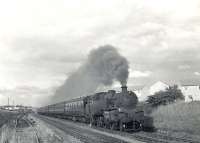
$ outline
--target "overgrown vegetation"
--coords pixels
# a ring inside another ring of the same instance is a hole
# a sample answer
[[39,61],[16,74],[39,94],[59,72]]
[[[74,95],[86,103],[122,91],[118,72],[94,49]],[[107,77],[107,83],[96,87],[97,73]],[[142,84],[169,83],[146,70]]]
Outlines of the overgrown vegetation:
[[16,112],[12,112],[3,110],[0,110],[0,129],[2,125],[9,120],[10,120],[17,116],[17,113]]
[[13,130],[10,128],[8,126],[9,121],[16,118],[18,114],[15,112],[14,111],[0,110],[0,142],[3,143],[7,143],[9,138],[11,138],[13,133]]
[[179,90],[177,85],[173,85],[175,86],[171,86],[164,91],[160,91],[154,94],[155,95],[148,96],[148,98],[146,102],[151,105],[153,106],[151,107],[156,107],[161,105],[165,105],[176,102],[178,100],[184,100],[184,96],[181,91],[180,88]]
[[153,111],[152,115],[154,119],[154,126],[157,128],[170,130],[188,132],[186,133],[196,134],[200,135],[200,109],[200,102],[195,101],[193,102],[188,103],[182,102],[178,102],[171,104],[163,106],[159,106],[158,108]]

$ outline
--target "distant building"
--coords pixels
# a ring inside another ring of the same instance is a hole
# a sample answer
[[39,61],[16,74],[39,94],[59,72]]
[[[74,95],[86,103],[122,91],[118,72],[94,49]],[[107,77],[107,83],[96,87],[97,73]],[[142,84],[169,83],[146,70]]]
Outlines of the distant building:
[[165,91],[168,87],[169,89],[169,85],[163,82],[159,81],[155,83],[151,86],[150,87],[149,91],[150,95],[156,94],[154,93],[161,91]]
[[185,102],[188,102],[198,100],[200,101],[200,85],[194,85],[190,84],[192,85],[188,84],[189,85],[186,84],[182,84],[184,85],[179,85],[179,88],[182,92],[185,97]]
[[155,94],[155,93],[161,91],[165,91],[168,87],[169,89],[169,85],[163,82],[159,81],[155,83],[149,85],[141,86],[130,87],[130,88],[138,97],[140,102],[141,101],[145,101],[148,97],[149,96]]
[[23,111],[30,112],[34,109],[30,106],[26,106],[18,105],[15,106],[11,105],[3,105],[5,106],[0,106],[0,109],[3,110],[16,111]]

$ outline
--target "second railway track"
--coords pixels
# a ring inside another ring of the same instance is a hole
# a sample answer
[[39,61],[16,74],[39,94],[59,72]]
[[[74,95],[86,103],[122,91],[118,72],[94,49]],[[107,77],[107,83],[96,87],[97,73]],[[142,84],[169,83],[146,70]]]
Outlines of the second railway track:
[[23,119],[26,121],[30,128],[31,127],[32,128],[35,138],[35,143],[41,143],[40,138],[39,138],[37,129],[33,126],[32,122],[27,118]]
[[55,120],[51,120],[46,118],[43,118],[41,119],[48,123],[54,126],[63,131],[67,134],[79,139],[81,142],[88,143],[128,143],[125,141],[121,140],[111,137],[100,134],[95,133],[90,131],[85,130],[71,126],[67,126],[61,122],[55,122]]
[[39,138],[37,130],[32,124],[30,120],[29,120],[27,116],[19,116],[15,121],[15,126],[14,124],[15,132],[15,142],[18,143],[18,142],[20,143],[20,141],[18,141],[18,135],[16,134],[21,134],[26,131],[24,131],[25,128],[29,128],[29,132],[33,135],[31,135],[33,138],[33,142],[36,143],[42,143]]

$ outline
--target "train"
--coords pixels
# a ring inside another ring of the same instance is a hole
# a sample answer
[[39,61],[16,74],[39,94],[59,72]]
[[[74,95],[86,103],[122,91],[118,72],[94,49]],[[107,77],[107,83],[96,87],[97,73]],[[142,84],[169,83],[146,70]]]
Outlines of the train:
[[38,114],[55,117],[67,119],[71,120],[75,122],[82,122],[90,124],[90,125],[99,127],[106,128],[113,130],[127,131],[127,132],[131,131],[152,130],[153,128],[153,119],[149,116],[145,116],[143,108],[139,106],[137,97],[135,93],[127,90],[127,86],[122,86],[122,92],[117,92],[114,90],[110,90],[106,92],[102,92],[96,93],[92,95],[81,97],[58,103],[50,105],[43,107],[41,107],[37,110]]

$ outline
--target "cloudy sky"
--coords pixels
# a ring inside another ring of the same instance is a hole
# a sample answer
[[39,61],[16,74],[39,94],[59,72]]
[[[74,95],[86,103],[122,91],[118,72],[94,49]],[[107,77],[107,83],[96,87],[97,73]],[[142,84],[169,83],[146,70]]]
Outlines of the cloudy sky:
[[121,54],[126,57],[130,64],[130,77],[128,83],[130,85],[138,85],[145,84],[159,80],[171,83],[181,81],[185,82],[200,81],[200,0],[194,0],[108,0],[61,0],[57,1],[53,0],[0,0],[0,105],[7,104],[7,98],[10,97],[10,102],[17,104],[39,106],[44,103],[43,99],[54,93],[55,89],[61,85],[67,77],[81,65],[87,57],[90,50],[99,46],[106,44],[110,44],[116,47]]

